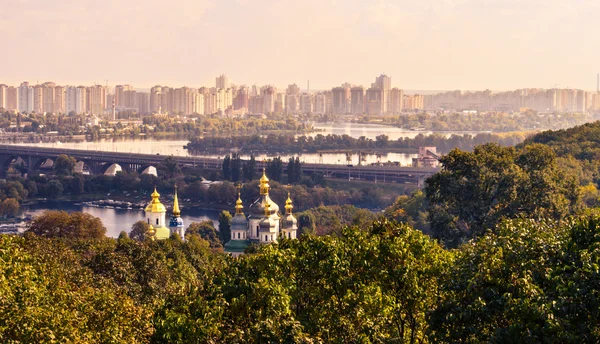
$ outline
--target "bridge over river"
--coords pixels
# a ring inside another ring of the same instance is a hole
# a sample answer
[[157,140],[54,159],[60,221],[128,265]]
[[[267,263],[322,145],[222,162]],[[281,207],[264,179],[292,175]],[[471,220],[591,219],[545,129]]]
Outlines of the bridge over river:
[[[5,177],[10,164],[20,158],[25,162],[28,172],[38,171],[44,162],[49,159],[53,160],[63,153],[73,157],[79,162],[83,162],[91,174],[103,174],[112,164],[118,164],[125,171],[141,171],[150,166],[156,166],[168,157],[164,155],[143,154],[54,148],[14,145],[0,145],[0,177]],[[440,170],[436,168],[359,165],[349,166],[345,165],[302,163],[303,174],[321,173],[328,178],[336,178],[348,180],[357,180],[388,183],[406,183],[422,185],[425,179]],[[182,167],[197,167],[205,169],[220,170],[222,166],[222,159],[205,157],[173,156]],[[256,164],[259,171],[263,169],[265,163],[257,160]],[[284,161],[284,169],[288,166]]]

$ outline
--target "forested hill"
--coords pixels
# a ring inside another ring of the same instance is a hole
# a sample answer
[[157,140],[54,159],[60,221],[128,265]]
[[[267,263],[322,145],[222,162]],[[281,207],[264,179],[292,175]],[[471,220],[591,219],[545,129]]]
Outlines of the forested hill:
[[600,156],[600,121],[596,121],[567,129],[552,131],[554,130],[545,131],[535,135],[525,140],[521,146],[528,145],[534,143],[541,143],[549,146],[555,151],[558,156],[563,156],[570,155],[579,160],[597,160]]

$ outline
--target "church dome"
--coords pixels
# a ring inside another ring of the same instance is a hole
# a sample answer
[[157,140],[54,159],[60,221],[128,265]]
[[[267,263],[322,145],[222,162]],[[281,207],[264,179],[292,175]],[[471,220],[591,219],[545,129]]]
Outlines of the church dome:
[[255,218],[262,218],[266,213],[266,208],[269,207],[268,211],[270,215],[276,215],[279,211],[279,206],[274,202],[270,199],[269,194],[270,185],[268,184],[269,180],[264,169],[263,174],[260,180],[259,189],[260,187],[260,196],[255,202],[251,204],[250,209],[250,217]]
[[291,214],[287,214],[289,215],[284,216],[282,222],[282,229],[297,229],[297,219]]
[[292,214],[293,206],[290,194],[288,191],[288,198],[286,201],[285,210],[286,212],[284,218],[283,216],[282,225],[282,229],[295,230],[297,229],[297,220]]
[[276,225],[276,224],[275,220],[271,217],[264,217],[259,223],[260,232],[271,232],[275,229]]
[[247,220],[243,213],[236,213],[232,220],[231,225],[231,229],[234,230],[247,230]]
[[255,218],[262,218],[265,214],[266,204],[269,204],[269,211],[270,215],[276,215],[279,211],[279,207],[276,203],[272,201],[268,195],[261,195],[250,207],[250,215]]
[[166,213],[166,207],[160,202],[159,198],[160,194],[156,191],[156,187],[151,195],[152,199],[152,200],[147,206],[145,209],[145,212],[159,213],[164,212]]

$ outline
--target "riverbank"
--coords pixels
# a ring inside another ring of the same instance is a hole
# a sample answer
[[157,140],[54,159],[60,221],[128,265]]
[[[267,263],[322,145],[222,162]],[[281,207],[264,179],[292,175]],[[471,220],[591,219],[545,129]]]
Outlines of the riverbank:
[[[107,202],[105,206],[98,203],[105,201],[112,201],[120,203],[124,203],[128,202],[134,205],[131,210],[142,210],[151,200],[150,192],[146,193],[138,193],[134,191],[128,194],[108,193],[94,193],[75,196],[62,196],[50,199],[44,198],[34,198],[24,201],[20,206],[31,206],[46,202],[61,202],[88,205],[85,203],[91,203],[90,206],[97,206],[100,208],[115,208],[116,204],[111,205]],[[232,213],[235,205],[234,202],[224,204],[211,202],[193,201],[183,198],[179,198],[180,207],[189,209],[193,208],[211,211],[218,211],[227,210]],[[172,195],[163,195],[161,198],[163,203],[168,205],[172,203]]]

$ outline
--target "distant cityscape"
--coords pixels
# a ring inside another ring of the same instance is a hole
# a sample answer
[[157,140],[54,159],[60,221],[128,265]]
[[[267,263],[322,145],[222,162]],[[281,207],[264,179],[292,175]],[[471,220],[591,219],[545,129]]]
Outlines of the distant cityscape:
[[425,95],[421,94],[405,94],[402,88],[392,87],[391,77],[382,74],[368,87],[346,83],[326,91],[311,91],[308,86],[303,90],[296,84],[291,84],[285,89],[277,89],[274,85],[256,86],[234,85],[225,74],[216,77],[214,87],[175,87],[156,85],[147,92],[138,91],[131,85],[118,85],[113,88],[105,85],[82,86],[58,85],[53,82],[32,85],[27,81],[18,86],[0,85],[0,107],[6,111],[31,113],[82,114],[107,115],[115,117],[138,115],[199,115],[212,114],[235,115],[258,115],[271,113],[300,114],[373,115],[397,114],[407,112],[430,111],[434,112],[447,111],[521,112],[529,110],[540,112],[588,112],[600,110],[600,92],[591,92],[579,89],[568,89],[554,88],[550,89],[532,88],[500,92],[487,90],[471,92],[453,91]]

